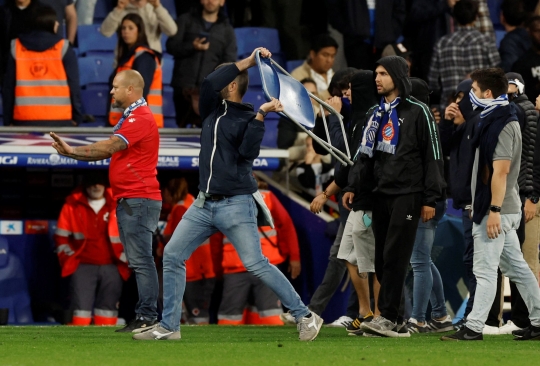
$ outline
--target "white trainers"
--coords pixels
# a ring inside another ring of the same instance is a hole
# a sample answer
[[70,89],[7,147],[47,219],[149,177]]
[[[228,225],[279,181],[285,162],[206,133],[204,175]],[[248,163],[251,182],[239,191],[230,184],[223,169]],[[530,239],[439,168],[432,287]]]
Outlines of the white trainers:
[[292,316],[290,312],[286,312],[279,315],[280,319],[284,322],[285,325],[296,325],[296,321],[294,317]]
[[338,318],[338,319],[331,323],[326,325],[328,327],[344,328],[348,326],[351,322],[352,324],[353,319],[347,316],[342,316]]
[[314,340],[317,336],[321,328],[323,323],[323,319],[313,312],[311,312],[311,317],[308,318],[304,317],[299,321],[297,325],[297,329],[299,332],[299,341],[310,341]]
[[485,325],[483,329],[482,334],[487,335],[500,335],[500,329],[501,328],[492,326],[486,325]]
[[500,328],[499,329],[499,334],[504,335],[508,334],[512,334],[513,331],[521,330],[524,328],[521,328],[516,325],[510,320],[508,320],[508,321],[505,325]]
[[181,336],[180,331],[173,332],[161,327],[159,323],[142,333],[134,334],[132,338],[135,340],[180,340]]

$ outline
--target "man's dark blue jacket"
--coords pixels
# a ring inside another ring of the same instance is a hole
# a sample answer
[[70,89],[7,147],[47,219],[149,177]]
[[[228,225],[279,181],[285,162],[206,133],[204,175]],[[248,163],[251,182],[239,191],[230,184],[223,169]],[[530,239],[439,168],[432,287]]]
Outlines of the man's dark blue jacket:
[[203,122],[201,134],[201,148],[199,158],[199,190],[209,194],[230,195],[236,195],[251,194],[257,191],[257,184],[252,174],[252,167],[254,159],[258,157],[265,130],[264,122],[255,119],[256,115],[251,104],[235,103],[221,98],[220,91],[233,81],[240,72],[235,63],[222,67],[213,72],[205,78],[201,86],[199,106],[200,115]]

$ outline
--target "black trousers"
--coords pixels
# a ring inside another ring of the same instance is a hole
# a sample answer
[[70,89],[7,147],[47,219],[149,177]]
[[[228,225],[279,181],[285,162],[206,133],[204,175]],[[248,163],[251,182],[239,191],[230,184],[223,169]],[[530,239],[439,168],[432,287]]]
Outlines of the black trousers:
[[373,208],[373,230],[375,238],[375,271],[381,285],[378,302],[379,309],[383,317],[395,323],[404,314],[400,314],[400,304],[402,299],[403,289],[414,244],[420,216],[422,203],[422,192],[402,195],[391,195],[377,194],[375,198],[376,203]]

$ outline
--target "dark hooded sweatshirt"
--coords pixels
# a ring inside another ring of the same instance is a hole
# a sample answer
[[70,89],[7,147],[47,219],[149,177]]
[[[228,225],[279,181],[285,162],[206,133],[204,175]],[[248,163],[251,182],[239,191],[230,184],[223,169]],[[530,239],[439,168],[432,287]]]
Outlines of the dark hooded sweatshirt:
[[471,180],[474,161],[475,151],[471,141],[474,135],[475,127],[479,121],[481,109],[473,110],[468,94],[471,88],[472,82],[470,79],[459,84],[457,91],[461,91],[465,94],[463,99],[458,104],[460,110],[465,120],[465,122],[458,126],[454,126],[453,121],[449,120],[444,120],[440,122],[441,140],[446,154],[450,155],[449,170],[449,183],[454,209],[463,209],[472,203],[471,188]]
[[[62,60],[67,77],[67,81],[70,91],[70,96],[72,108],[72,120],[78,124],[82,123],[81,102],[80,97],[79,74],[77,58],[73,50],[70,45]],[[15,100],[14,93],[16,82],[16,65],[14,57],[10,54],[8,62],[4,85],[3,99],[4,103],[4,125],[18,124],[26,126],[30,126],[31,122],[20,122],[13,120],[13,113]],[[36,31],[20,35],[19,39],[24,47],[30,50],[41,52],[46,50],[52,47],[61,40],[61,36],[47,32],[41,31]],[[71,120],[64,121],[36,120],[31,124],[41,126],[73,126]]]
[[[380,59],[377,63],[386,69],[399,91],[401,100],[396,109],[400,121],[399,138],[395,154],[383,152],[376,150],[374,156],[374,173],[376,184],[375,191],[387,195],[399,195],[415,193],[423,193],[422,205],[435,207],[437,201],[441,199],[446,184],[444,178],[443,155],[437,126],[428,106],[411,96],[411,85],[408,75],[408,66],[403,58],[396,56],[390,56]],[[368,113],[373,113],[377,107],[373,107]]]

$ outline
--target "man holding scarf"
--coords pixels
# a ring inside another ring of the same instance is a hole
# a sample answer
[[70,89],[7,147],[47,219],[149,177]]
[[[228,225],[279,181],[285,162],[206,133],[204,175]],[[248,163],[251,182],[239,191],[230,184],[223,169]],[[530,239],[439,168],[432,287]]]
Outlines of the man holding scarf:
[[381,285],[378,305],[381,315],[371,322],[363,322],[361,328],[364,332],[386,337],[398,337],[409,336],[408,331],[403,326],[403,318],[399,311],[403,287],[415,240],[419,218],[426,222],[434,217],[436,201],[440,198],[445,187],[442,154],[437,127],[430,110],[425,104],[410,96],[412,87],[408,75],[408,65],[403,58],[396,56],[389,56],[378,60],[375,72],[375,80],[380,103],[368,112],[371,116],[364,129],[360,150],[363,155],[361,159],[374,158],[374,175],[376,183],[373,212],[373,230],[375,238],[375,271]]
[[130,268],[134,271],[137,283],[139,299],[135,309],[136,318],[117,332],[131,332],[138,333],[157,323],[157,300],[159,287],[157,273],[152,253],[152,234],[156,230],[161,208],[161,194],[156,176],[159,145],[159,135],[153,115],[143,96],[144,81],[140,73],[134,70],[125,70],[115,76],[111,92],[114,107],[124,109],[124,113],[116,126],[110,139],[83,146],[71,147],[53,132],[49,133],[54,140],[52,146],[60,154],[77,160],[96,161],[110,158],[109,178],[114,200],[117,200],[117,217],[120,236]]
[[519,194],[518,178],[521,161],[522,146],[520,126],[515,113],[515,106],[509,104],[507,95],[508,81],[502,69],[492,68],[474,71],[471,75],[473,82],[470,94],[470,98],[474,108],[482,108],[480,119],[473,141],[476,151],[471,184],[473,203],[472,217],[473,221],[474,255],[473,270],[477,280],[475,299],[472,310],[464,327],[454,334],[441,337],[445,341],[472,340],[483,340],[482,331],[495,296],[497,283],[497,268],[501,269],[502,273],[515,283],[529,311],[531,326],[516,335],[516,340],[540,339],[540,291],[537,280],[523,258],[516,230],[520,225],[522,205]]

